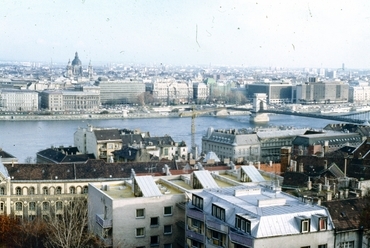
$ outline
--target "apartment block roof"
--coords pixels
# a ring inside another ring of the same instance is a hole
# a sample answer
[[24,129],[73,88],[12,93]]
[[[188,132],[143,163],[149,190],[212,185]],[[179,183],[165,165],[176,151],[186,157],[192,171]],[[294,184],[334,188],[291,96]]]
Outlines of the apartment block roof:
[[120,133],[118,129],[94,129],[93,131],[98,142],[100,141],[104,141],[113,140],[121,141],[121,138]]
[[318,221],[314,216],[326,217],[328,222],[327,230],[333,230],[333,226],[330,220],[328,211],[323,207],[316,205],[307,204],[300,201],[296,198],[283,192],[270,189],[259,185],[253,186],[238,186],[226,188],[210,189],[206,189],[199,193],[193,193],[203,198],[204,202],[204,207],[203,212],[211,213],[212,203],[225,209],[225,223],[233,224],[235,220],[235,215],[245,216],[251,223],[251,235],[256,238],[261,238],[275,236],[301,234],[300,223],[301,219],[311,219],[310,226],[310,232],[318,231]]
[[300,135],[295,138],[292,143],[294,145],[302,145],[307,146],[316,145],[320,145],[324,146],[326,141],[331,145],[342,145],[347,142],[350,143],[358,143],[362,141],[361,136],[357,133],[349,133],[331,132],[327,132],[325,133],[316,134],[304,135]]

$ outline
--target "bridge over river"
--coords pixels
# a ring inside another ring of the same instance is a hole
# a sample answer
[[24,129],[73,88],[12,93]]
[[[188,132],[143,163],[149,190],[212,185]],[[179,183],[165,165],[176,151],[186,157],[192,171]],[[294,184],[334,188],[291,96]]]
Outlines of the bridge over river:
[[[324,119],[337,121],[344,122],[360,124],[368,124],[368,120],[370,119],[370,110],[367,111],[349,112],[342,113],[324,114],[312,112],[305,112],[293,111],[278,109],[272,109],[268,108],[266,109],[261,109],[257,112],[255,113],[270,113],[275,114],[292,115],[306,117]],[[252,108],[239,108],[231,107],[226,109],[236,111],[250,111],[254,112]]]

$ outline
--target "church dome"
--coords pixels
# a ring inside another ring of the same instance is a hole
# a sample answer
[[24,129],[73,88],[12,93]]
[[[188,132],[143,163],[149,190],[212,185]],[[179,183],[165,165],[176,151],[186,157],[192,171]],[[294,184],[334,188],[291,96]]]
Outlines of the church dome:
[[79,58],[78,59],[78,54],[76,51],[75,56],[75,57],[73,61],[72,62],[72,66],[81,66],[81,62]]

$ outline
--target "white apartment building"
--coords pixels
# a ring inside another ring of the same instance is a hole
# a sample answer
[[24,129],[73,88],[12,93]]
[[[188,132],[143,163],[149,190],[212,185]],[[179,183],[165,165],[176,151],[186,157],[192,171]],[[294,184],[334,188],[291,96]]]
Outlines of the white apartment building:
[[97,128],[90,125],[89,124],[88,128],[79,128],[74,134],[74,146],[76,146],[81,153],[93,153],[97,159],[102,159],[108,162],[113,162],[113,152],[122,148],[122,140],[121,135],[119,130],[115,128]]
[[193,192],[191,202],[186,203],[186,247],[209,248],[221,248],[282,247],[292,248],[301,247],[334,248],[334,226],[329,213],[327,209],[317,205],[307,204],[292,196],[281,192],[278,186],[246,185],[227,188],[216,188],[204,189],[199,192]]
[[104,183],[95,183],[89,184],[89,228],[93,233],[97,234],[104,243],[106,247],[124,247],[128,248],[145,247],[155,247],[174,248],[178,239],[184,234],[184,229],[178,226],[178,222],[183,221],[184,217],[184,211],[180,206],[186,199],[185,194],[181,191],[168,185],[163,184],[159,178],[154,178],[151,176],[134,176],[130,179],[118,182]]
[[360,85],[356,86],[351,86],[349,89],[349,102],[357,103],[366,102],[370,101],[370,87],[367,82],[365,82]]
[[0,92],[0,110],[5,111],[37,111],[38,109],[38,93],[35,91],[28,90],[6,89],[1,89]]

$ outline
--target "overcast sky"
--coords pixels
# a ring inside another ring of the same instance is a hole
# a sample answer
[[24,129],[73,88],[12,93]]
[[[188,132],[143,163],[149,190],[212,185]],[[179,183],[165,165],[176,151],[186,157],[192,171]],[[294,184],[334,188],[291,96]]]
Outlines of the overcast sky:
[[108,1],[96,0],[39,0],[20,1],[8,0],[0,0],[0,60],[35,61],[49,61],[66,63],[74,58],[74,52],[78,52],[83,65],[87,65],[89,61],[96,64],[114,62],[127,64],[132,63],[186,65],[216,65],[341,68],[343,62],[347,68],[370,68],[370,0],[344,0],[291,0],[283,1],[271,0],[259,1],[239,0],[235,1],[197,0],[112,0]]

